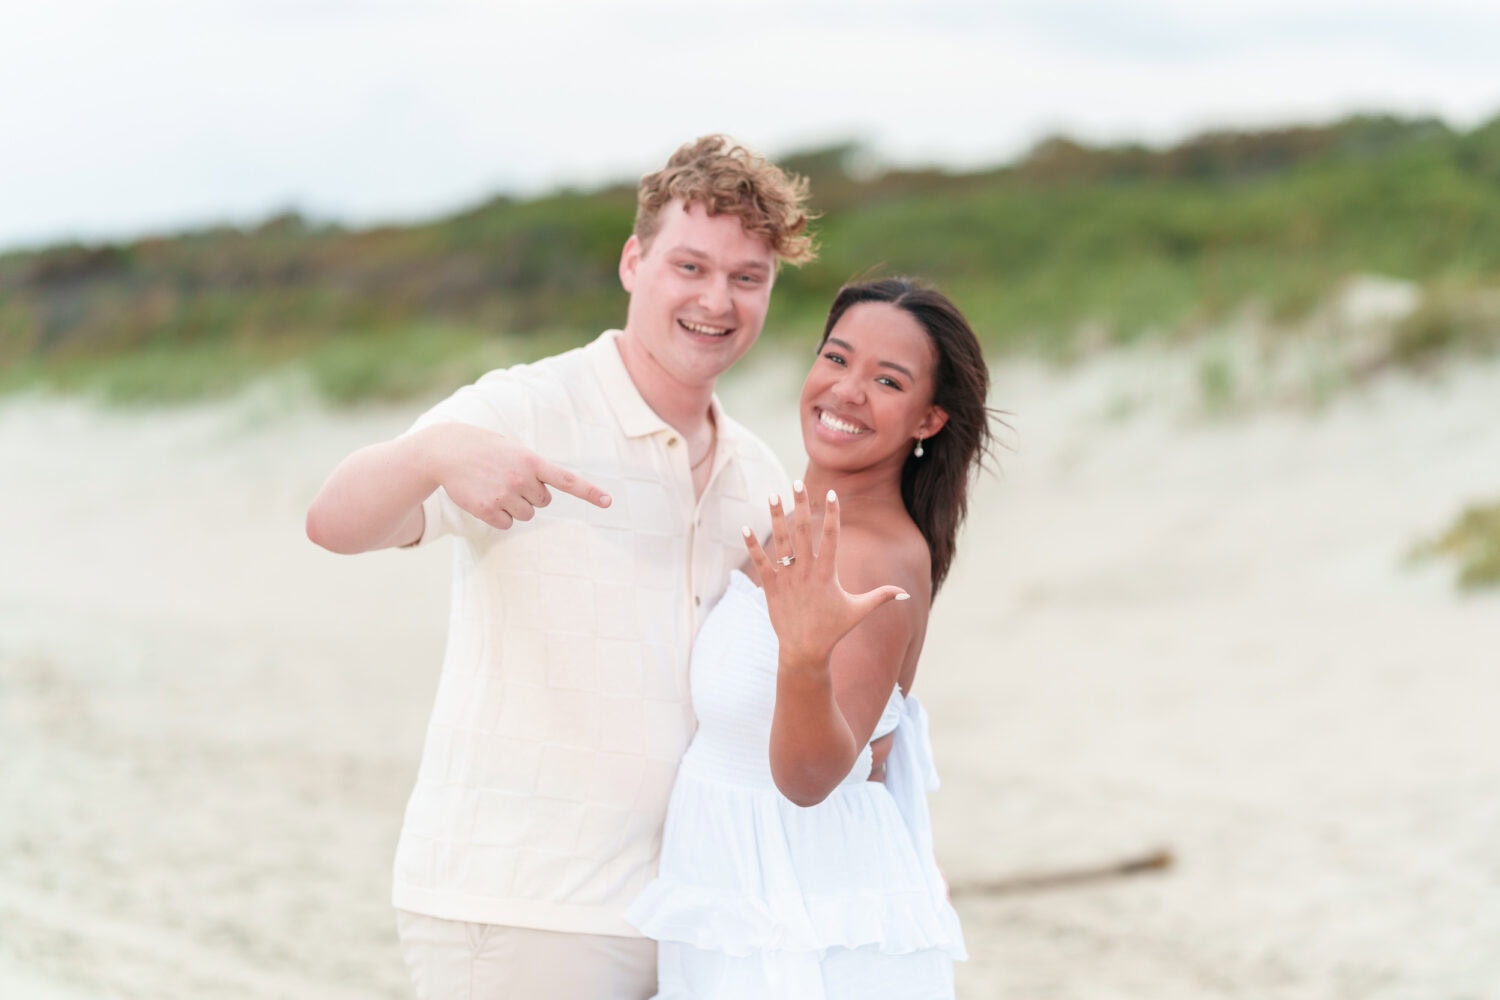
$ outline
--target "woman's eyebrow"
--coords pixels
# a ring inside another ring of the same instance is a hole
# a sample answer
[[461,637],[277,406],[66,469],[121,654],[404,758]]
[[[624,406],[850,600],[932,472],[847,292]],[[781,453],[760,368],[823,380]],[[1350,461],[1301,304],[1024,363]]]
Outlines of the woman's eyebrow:
[[[877,366],[890,368],[903,374],[913,381],[917,380],[913,372],[901,364],[890,361],[878,361]],[[831,336],[827,338],[826,343],[835,345],[848,354],[856,354],[855,348],[847,342],[839,338]]]

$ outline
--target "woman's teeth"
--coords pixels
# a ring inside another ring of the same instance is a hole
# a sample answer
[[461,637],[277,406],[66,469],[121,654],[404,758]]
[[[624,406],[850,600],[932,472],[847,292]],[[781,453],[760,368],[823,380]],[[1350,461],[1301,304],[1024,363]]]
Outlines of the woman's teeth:
[[842,420],[825,411],[819,411],[819,420],[822,425],[839,432],[849,434],[861,434],[866,432],[865,428]]

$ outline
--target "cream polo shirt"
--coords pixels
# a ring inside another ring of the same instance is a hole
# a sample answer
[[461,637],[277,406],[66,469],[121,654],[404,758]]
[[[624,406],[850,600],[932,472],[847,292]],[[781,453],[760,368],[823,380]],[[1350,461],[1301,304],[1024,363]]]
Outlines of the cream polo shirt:
[[729,572],[746,558],[740,526],[749,525],[764,539],[769,531],[768,492],[787,490],[785,473],[768,447],[712,404],[719,437],[711,475],[701,500],[694,497],[686,442],[645,403],[628,375],[615,342],[619,331],[608,331],[590,345],[549,359],[490,373],[425,413],[412,429],[454,420],[496,430],[595,483],[613,498],[607,510],[554,490],[552,502],[532,519],[500,532],[459,509],[440,489],[424,502],[424,543],[449,535],[456,539],[448,642],[419,772],[408,806],[395,861],[393,901],[397,908],[454,920],[596,934],[641,936],[620,914],[655,873],[665,813],[675,774],[694,727],[689,698],[688,659],[697,627],[725,590]]

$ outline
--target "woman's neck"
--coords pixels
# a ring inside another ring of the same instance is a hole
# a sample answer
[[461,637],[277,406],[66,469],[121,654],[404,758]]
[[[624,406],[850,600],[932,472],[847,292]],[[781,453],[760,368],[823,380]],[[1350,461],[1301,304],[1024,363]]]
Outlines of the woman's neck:
[[803,474],[803,481],[815,511],[821,511],[830,489],[836,492],[846,517],[851,509],[892,507],[904,510],[900,484],[900,468],[869,468],[851,472],[829,469],[809,463]]

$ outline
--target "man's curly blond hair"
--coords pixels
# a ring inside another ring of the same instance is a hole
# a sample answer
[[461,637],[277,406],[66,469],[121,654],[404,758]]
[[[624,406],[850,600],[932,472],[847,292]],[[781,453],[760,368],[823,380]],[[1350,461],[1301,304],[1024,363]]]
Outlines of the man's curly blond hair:
[[647,250],[658,229],[661,210],[673,200],[701,204],[710,215],[727,214],[737,216],[746,232],[763,237],[779,259],[798,266],[815,259],[817,250],[808,228],[811,215],[806,207],[808,184],[806,178],[788,173],[725,136],[714,133],[680,146],[662,169],[643,177],[639,185],[634,234]]

